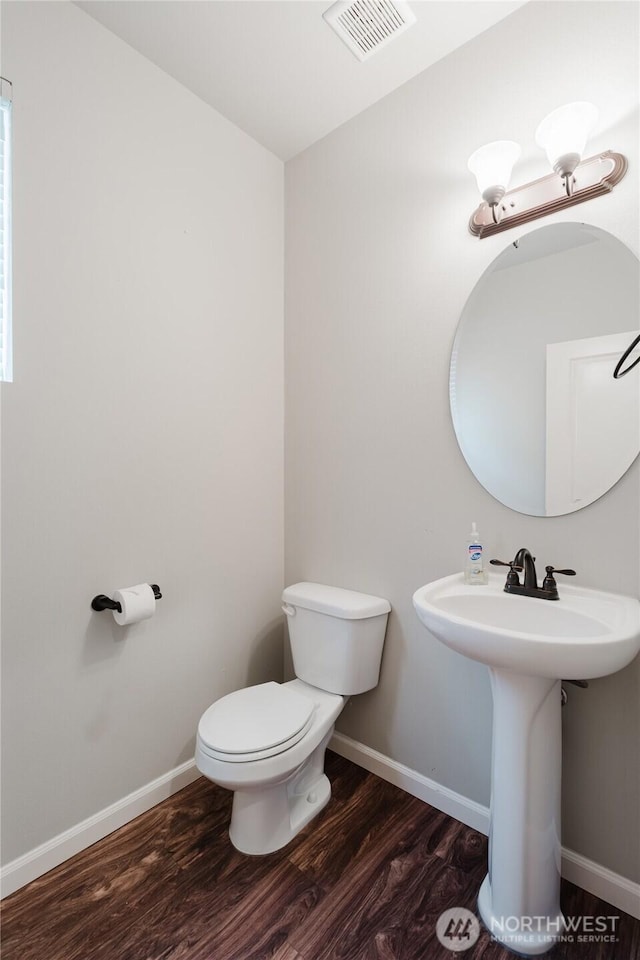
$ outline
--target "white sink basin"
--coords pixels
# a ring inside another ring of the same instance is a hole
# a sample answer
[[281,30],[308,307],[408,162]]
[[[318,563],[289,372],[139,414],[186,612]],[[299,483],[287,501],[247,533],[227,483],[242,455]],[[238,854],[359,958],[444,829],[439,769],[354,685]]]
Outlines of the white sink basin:
[[432,582],[417,590],[413,597],[414,606],[421,621],[441,642],[463,655],[491,666],[514,670],[528,675],[558,679],[588,679],[616,672],[631,662],[640,649],[640,603],[633,598],[559,582],[560,600],[552,601],[504,593],[505,575],[491,573],[488,585],[467,585],[461,573]]
[[[640,604],[637,599],[559,583],[560,599],[553,601],[504,593],[505,575],[490,574],[489,585],[466,585],[461,573],[435,581],[417,590],[412,599],[419,618],[433,635],[456,652],[488,665],[494,697],[489,871],[478,893],[478,911],[488,929],[500,943],[522,956],[538,956],[549,950],[562,933],[564,920],[560,908],[561,679],[586,679],[614,673],[631,662],[640,649]],[[504,917],[512,924],[505,929]]]

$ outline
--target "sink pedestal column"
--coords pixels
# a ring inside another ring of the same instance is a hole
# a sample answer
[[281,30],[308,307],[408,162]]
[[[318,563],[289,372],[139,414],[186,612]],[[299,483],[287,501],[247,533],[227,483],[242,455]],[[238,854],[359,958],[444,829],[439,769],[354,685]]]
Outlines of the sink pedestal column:
[[478,899],[479,913],[488,930],[506,947],[523,956],[537,956],[549,950],[565,928],[560,905],[561,698],[560,681],[515,673],[506,669],[490,668],[494,710],[493,721],[492,776],[489,845],[489,872],[482,885]]

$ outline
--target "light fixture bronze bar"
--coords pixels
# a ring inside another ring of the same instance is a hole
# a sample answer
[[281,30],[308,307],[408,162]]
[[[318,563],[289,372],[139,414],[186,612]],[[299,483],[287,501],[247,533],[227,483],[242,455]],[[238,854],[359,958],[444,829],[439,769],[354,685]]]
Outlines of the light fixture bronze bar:
[[580,162],[575,171],[573,191],[567,196],[564,180],[554,173],[515,188],[507,192],[497,206],[495,223],[491,207],[483,201],[469,220],[469,229],[472,235],[480,239],[545,216],[568,207],[610,192],[626,173],[627,161],[623,154],[607,151]]

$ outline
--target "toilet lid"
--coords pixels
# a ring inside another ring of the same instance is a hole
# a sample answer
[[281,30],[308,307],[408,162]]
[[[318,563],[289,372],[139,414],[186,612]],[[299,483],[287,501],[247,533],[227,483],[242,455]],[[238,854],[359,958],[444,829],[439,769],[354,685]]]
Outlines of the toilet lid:
[[274,681],[233,692],[215,702],[202,716],[198,729],[199,737],[205,745],[217,753],[236,755],[253,754],[283,745],[290,741],[297,742],[304,734],[311,722],[315,704],[310,698]]

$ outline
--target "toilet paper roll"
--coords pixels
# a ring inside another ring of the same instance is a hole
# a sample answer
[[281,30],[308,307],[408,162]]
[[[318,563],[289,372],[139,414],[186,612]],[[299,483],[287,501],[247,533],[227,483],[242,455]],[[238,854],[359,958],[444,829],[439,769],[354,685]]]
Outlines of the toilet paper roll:
[[128,625],[151,617],[155,612],[156,602],[154,592],[149,584],[145,583],[114,591],[113,600],[120,603],[123,612],[113,611],[114,620],[119,625]]

